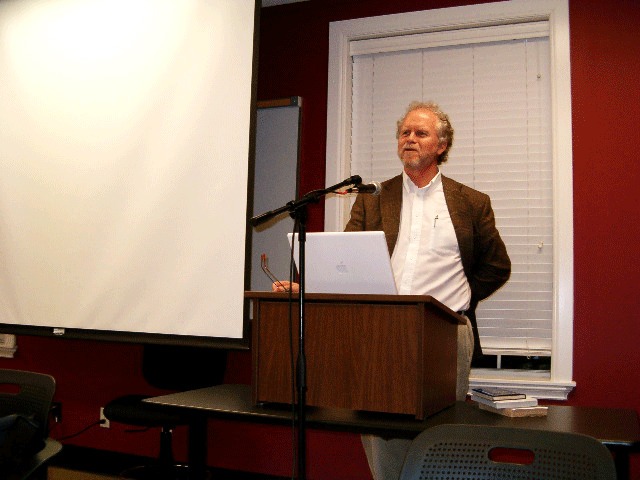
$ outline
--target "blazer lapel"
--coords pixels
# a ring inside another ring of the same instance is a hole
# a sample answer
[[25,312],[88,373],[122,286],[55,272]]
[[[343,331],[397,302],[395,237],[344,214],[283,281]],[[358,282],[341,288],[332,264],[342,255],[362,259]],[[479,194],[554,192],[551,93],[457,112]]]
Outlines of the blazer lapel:
[[392,254],[394,248],[397,241],[399,230],[402,202],[402,175],[399,175],[384,183],[380,198],[380,210],[382,222],[382,226],[387,242],[390,254]]

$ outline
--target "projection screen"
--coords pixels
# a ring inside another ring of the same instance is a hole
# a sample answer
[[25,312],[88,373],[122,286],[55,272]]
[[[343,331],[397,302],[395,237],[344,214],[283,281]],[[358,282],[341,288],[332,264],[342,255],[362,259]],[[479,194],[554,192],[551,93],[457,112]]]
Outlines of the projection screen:
[[195,341],[213,339],[243,342],[244,329],[245,245],[253,97],[255,0],[9,0],[0,2],[0,331],[7,333],[30,333],[30,326],[45,334],[81,336],[84,332],[120,334],[125,341],[146,333],[152,338],[175,335]]

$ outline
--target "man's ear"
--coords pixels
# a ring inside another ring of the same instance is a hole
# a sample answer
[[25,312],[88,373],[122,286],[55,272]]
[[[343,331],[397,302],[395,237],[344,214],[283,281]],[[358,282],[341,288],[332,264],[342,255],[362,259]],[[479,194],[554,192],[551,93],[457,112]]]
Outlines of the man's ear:
[[437,152],[440,156],[446,149],[448,145],[448,143],[446,142],[440,142]]

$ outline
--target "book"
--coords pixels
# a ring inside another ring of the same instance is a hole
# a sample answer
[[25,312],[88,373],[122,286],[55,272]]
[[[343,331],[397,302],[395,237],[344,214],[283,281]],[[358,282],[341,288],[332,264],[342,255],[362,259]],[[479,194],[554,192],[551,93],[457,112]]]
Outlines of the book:
[[497,409],[510,408],[529,407],[533,407],[538,405],[538,400],[535,398],[526,398],[506,400],[491,400],[481,397],[476,396],[472,392],[471,400],[481,404],[487,405]]
[[499,414],[504,416],[511,417],[522,417],[543,416],[547,416],[548,407],[546,406],[519,407],[517,408],[495,408],[491,406],[479,403],[478,407],[483,410]]
[[489,387],[481,388],[482,387],[472,389],[472,393],[477,396],[491,400],[505,400],[520,399],[527,398],[525,394],[506,389],[500,388],[493,388]]

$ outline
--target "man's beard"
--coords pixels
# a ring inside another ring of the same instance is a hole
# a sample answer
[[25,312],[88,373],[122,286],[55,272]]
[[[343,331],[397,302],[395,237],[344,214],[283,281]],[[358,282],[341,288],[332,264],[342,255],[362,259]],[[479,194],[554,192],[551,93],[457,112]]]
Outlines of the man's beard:
[[400,160],[404,167],[404,171],[409,174],[414,173],[418,175],[423,174],[435,167],[436,171],[437,171],[438,160],[437,156],[434,158],[422,158],[418,156],[410,156],[409,158],[400,156]]
[[401,156],[399,157],[402,164],[405,169],[414,170],[422,170],[428,167],[432,162],[430,159],[425,159],[413,155],[408,158],[405,156]]

